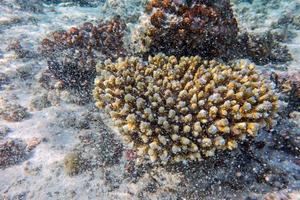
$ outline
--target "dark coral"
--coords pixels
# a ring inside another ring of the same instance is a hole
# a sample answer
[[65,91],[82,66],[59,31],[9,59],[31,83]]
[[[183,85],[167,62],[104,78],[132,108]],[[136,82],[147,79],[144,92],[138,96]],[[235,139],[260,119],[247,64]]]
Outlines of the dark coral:
[[256,34],[254,34],[244,33],[239,36],[238,43],[237,41],[238,46],[235,50],[239,51],[240,56],[245,57],[247,57],[257,64],[278,63],[284,63],[289,61],[293,58],[292,57],[288,50],[287,46],[282,45],[278,42],[273,34],[269,32],[267,32],[260,35]]
[[145,28],[140,39],[147,52],[152,55],[157,53],[162,52],[168,55],[182,56],[199,55],[211,58],[226,55],[230,46],[235,42],[238,31],[237,21],[234,17],[233,12],[231,8],[230,1],[226,0],[219,1],[215,0],[212,1],[204,0],[184,1],[182,0],[153,0],[146,6],[146,10],[149,14],[150,26]]
[[54,77],[62,82],[66,88],[70,88],[80,93],[82,97],[88,97],[92,83],[95,77],[96,71],[95,67],[96,63],[96,59],[105,59],[109,58],[114,60],[115,58],[125,56],[125,51],[123,47],[123,32],[125,28],[125,24],[119,18],[115,18],[109,21],[101,21],[96,25],[89,22],[85,23],[79,28],[72,27],[67,31],[57,31],[52,33],[51,37],[43,40],[41,44],[41,52],[47,58],[49,71],[54,75]]

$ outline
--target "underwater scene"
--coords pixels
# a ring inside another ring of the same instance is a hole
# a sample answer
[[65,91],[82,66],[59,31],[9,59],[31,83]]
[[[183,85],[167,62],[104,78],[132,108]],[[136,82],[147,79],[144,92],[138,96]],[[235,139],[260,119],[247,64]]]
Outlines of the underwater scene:
[[300,0],[0,0],[0,200],[300,200]]

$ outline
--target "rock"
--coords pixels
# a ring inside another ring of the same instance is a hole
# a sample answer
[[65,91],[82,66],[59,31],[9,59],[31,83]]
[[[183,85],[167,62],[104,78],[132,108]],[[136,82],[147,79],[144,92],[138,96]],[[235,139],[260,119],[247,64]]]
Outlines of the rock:
[[83,160],[78,152],[70,152],[72,153],[68,153],[64,158],[64,170],[67,175],[72,176],[76,175],[83,170],[84,163]]
[[88,130],[82,131],[79,137],[82,143],[77,147],[83,157],[90,162],[90,167],[94,167],[114,165],[118,163],[122,155],[123,150],[123,146],[119,140],[117,140],[111,132],[105,129],[105,127],[101,127],[99,131],[99,133],[92,133],[94,132]]
[[4,141],[1,141],[0,144],[0,168],[5,168],[9,166],[13,165],[23,160],[25,160],[28,155],[28,152],[26,148],[26,144],[23,140],[17,139],[8,139]]
[[4,73],[0,72],[0,90],[1,90],[3,85],[7,84],[9,81],[9,80],[8,76]]
[[20,42],[19,40],[13,40],[13,42],[12,40],[6,49],[8,51],[14,51],[18,58],[31,58],[35,55],[32,52],[24,48],[23,47]]
[[29,114],[27,111],[27,109],[20,105],[16,103],[10,102],[9,100],[2,98],[0,98],[0,117],[6,121],[15,122],[21,121],[29,116]]
[[15,16],[11,16],[13,17],[0,17],[0,29],[9,27],[15,25],[13,24],[18,24],[23,22],[22,18]]
[[32,150],[41,143],[41,139],[35,137],[33,138],[32,138],[26,142],[27,144],[27,150],[30,151]]
[[267,193],[266,196],[265,194],[263,199],[266,200],[293,200],[293,198],[289,195],[293,193],[292,191],[279,191],[277,192]]
[[47,68],[46,70],[42,70],[38,73],[35,75],[35,79],[40,85],[42,87],[49,90],[50,89],[54,89],[55,83],[56,83],[54,79],[53,81],[53,76]]
[[41,94],[34,95],[30,102],[29,108],[31,109],[29,110],[41,110],[43,109],[51,106],[51,102],[48,99],[48,94],[45,92],[38,92]]
[[30,176],[34,176],[38,175],[41,170],[41,166],[34,166],[33,163],[29,162],[31,161],[26,161],[24,164],[24,171],[26,175]]
[[291,121],[295,123],[296,124],[300,125],[300,112],[294,111],[289,114],[290,120]]
[[4,138],[10,131],[9,127],[5,126],[0,126],[0,140]]

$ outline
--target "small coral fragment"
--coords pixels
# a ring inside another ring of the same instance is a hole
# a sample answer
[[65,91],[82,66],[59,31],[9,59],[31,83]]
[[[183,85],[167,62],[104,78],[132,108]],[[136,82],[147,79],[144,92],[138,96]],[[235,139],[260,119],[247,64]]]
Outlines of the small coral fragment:
[[[275,119],[278,106],[278,100],[271,87],[256,71],[254,65],[243,62],[238,62],[230,66],[214,61],[203,60],[199,57],[182,57],[178,60],[173,56],[166,56],[160,53],[145,62],[135,57],[120,59],[115,63],[109,62],[101,65],[100,75],[95,80],[94,98],[98,107],[104,109],[113,118],[119,121],[118,126],[121,134],[126,142],[131,143],[141,157],[152,161],[175,162],[186,160],[198,160],[203,157],[212,156],[219,150],[232,150],[238,147],[238,141],[246,138],[243,136],[254,137],[262,127],[271,128]],[[125,81],[121,85],[107,80],[121,79]],[[142,82],[143,87],[139,88]],[[119,91],[124,91],[120,95]]]

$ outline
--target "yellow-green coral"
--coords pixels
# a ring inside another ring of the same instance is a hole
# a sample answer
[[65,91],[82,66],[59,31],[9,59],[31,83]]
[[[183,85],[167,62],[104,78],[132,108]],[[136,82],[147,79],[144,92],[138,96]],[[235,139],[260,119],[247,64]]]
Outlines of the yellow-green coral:
[[199,57],[183,57],[179,60],[172,56],[167,56],[161,54],[149,58],[147,63],[133,57],[119,60],[115,63],[107,61],[99,66],[100,74],[95,81],[94,97],[98,108],[103,108],[114,119],[125,141],[132,144],[138,155],[143,158],[149,158],[153,162],[159,160],[163,162],[172,161],[195,160],[214,155],[216,150],[231,150],[236,148],[239,140],[243,140],[249,136],[255,136],[262,127],[270,128],[275,122],[278,100],[268,83],[255,71],[254,65],[241,62],[230,66],[214,61],[203,60]]

